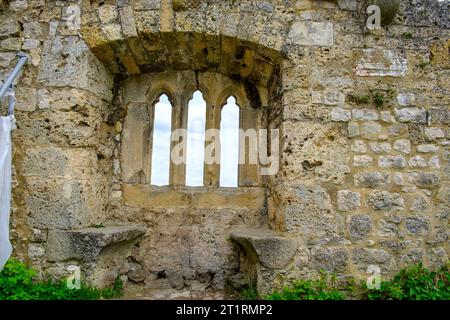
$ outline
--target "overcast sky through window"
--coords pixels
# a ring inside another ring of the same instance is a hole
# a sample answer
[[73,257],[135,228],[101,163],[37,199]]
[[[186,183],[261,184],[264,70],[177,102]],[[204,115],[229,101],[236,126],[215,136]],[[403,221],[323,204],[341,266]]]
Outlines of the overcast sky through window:
[[221,122],[220,126],[221,130],[220,134],[221,146],[220,178],[220,186],[225,187],[238,187],[238,177],[239,137],[239,108],[236,103],[236,99],[233,97],[229,97],[225,106],[223,107],[221,115]]
[[[205,150],[205,134],[206,112],[206,104],[200,91],[196,91],[193,96],[188,105],[188,131],[186,163],[186,186],[203,186],[203,174]],[[220,186],[225,187],[237,187],[238,181],[239,108],[234,97],[230,97],[222,110],[221,119],[221,128],[220,137],[221,141]],[[152,161],[151,176],[151,184],[159,186],[169,185],[170,146],[172,107],[168,98],[166,95],[161,95],[159,102],[155,105],[153,139]]]
[[169,183],[170,148],[171,128],[171,123],[172,107],[168,98],[166,95],[162,95],[158,103],[155,104],[154,120],[152,152],[151,173],[151,184],[159,186],[168,185]]

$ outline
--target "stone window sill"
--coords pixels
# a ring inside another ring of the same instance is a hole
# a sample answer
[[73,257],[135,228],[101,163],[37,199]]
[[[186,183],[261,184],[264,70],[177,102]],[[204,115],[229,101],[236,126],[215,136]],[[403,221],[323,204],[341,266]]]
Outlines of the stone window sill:
[[125,205],[144,208],[173,208],[193,206],[197,208],[230,208],[237,207],[241,208],[258,209],[264,207],[264,198],[265,192],[263,187],[240,187],[236,188],[220,187],[183,187],[141,185],[123,184],[123,193]]

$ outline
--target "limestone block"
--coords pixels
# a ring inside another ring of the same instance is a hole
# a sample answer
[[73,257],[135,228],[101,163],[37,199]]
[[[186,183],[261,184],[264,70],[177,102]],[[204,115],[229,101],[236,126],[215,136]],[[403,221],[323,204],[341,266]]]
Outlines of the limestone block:
[[355,215],[348,218],[348,220],[349,232],[352,239],[357,240],[366,238],[368,236],[372,229],[372,220],[369,216],[365,215]]
[[30,148],[26,150],[23,167],[25,177],[26,176],[38,176],[44,178],[88,179],[91,178],[92,175],[96,173],[97,165],[97,154],[95,150],[89,149],[66,149],[47,147],[42,148]]
[[280,269],[286,267],[287,265],[292,259],[297,249],[297,239],[290,234],[276,232],[271,230],[242,228],[235,230],[230,233],[230,237],[242,246],[247,254],[254,258],[255,262],[260,262],[265,267],[272,269]]
[[84,89],[93,93],[109,101],[112,96],[112,77],[103,64],[96,58],[83,40],[76,36],[68,36],[66,37],[58,36],[54,38],[50,38],[45,41],[42,57],[42,62],[39,69],[38,80],[42,83],[48,86],[60,87],[67,86],[74,88]]
[[378,265],[381,269],[382,273],[387,273],[390,269],[392,261],[392,256],[386,251],[382,249],[355,248],[352,252],[352,259],[358,269],[362,272],[366,272],[369,265]]
[[344,248],[335,248],[317,247],[313,247],[310,251],[311,259],[311,263],[313,268],[318,271],[324,270],[330,272],[330,273],[337,272],[341,273],[346,271],[348,266],[349,252]]
[[400,210],[404,208],[405,204],[403,198],[401,198],[400,194],[396,193],[392,193],[385,191],[375,191],[370,193],[368,199],[368,205],[376,210]]
[[293,43],[301,45],[324,46],[332,46],[334,43],[334,25],[330,22],[316,22],[307,20],[305,21],[298,21],[294,22],[292,26],[288,36]]
[[431,172],[413,172],[408,174],[408,178],[409,182],[413,183],[419,187],[427,189],[435,187],[439,185],[441,181],[441,179],[438,174]]
[[404,168],[406,165],[406,161],[404,156],[400,155],[395,155],[397,156],[381,156],[379,159],[378,163],[379,167],[384,168]]
[[407,60],[404,52],[382,49],[375,49],[371,48],[369,49],[363,49],[354,71],[356,75],[364,77],[402,77],[406,75],[407,69]]
[[148,183],[150,180],[150,158],[151,154],[150,149],[150,133],[151,125],[149,112],[147,104],[130,104],[127,109],[127,115],[123,126],[122,135],[121,162],[122,178],[125,183],[138,184]]
[[427,115],[426,111],[420,108],[412,107],[413,108],[394,109],[395,116],[399,122],[403,122],[418,123],[426,124],[427,122]]
[[353,166],[356,167],[367,167],[371,165],[373,161],[373,158],[370,156],[363,155],[359,156],[354,156],[353,161]]
[[19,86],[17,90],[16,91],[16,102],[15,109],[19,111],[23,111],[30,112],[36,110],[36,89],[34,88],[29,87]]
[[405,219],[405,226],[409,233],[411,234],[418,235],[422,235],[426,233],[430,230],[430,223],[428,218],[423,216],[410,216]]
[[422,145],[418,145],[417,148],[417,152],[422,153],[435,153],[439,151],[439,147],[433,144],[424,144]]
[[416,101],[416,95],[413,93],[401,93],[397,95],[397,101],[399,105],[404,107],[409,106],[414,106]]
[[12,36],[19,33],[20,31],[20,27],[19,23],[15,17],[10,15],[8,15],[4,13],[0,15],[0,37],[11,36]]
[[442,68],[449,69],[450,67],[450,55],[449,51],[450,47],[450,40],[442,41],[434,41],[431,46],[431,55],[432,59],[431,60],[433,64],[434,65]]
[[353,192],[349,190],[340,190],[337,195],[338,209],[342,211],[351,211],[360,208],[361,204],[361,197],[360,193],[356,192]]
[[286,231],[293,232],[309,243],[323,243],[339,239],[342,228],[342,223],[333,209],[330,196],[326,190],[319,186],[298,185],[297,187],[286,189],[284,197],[291,199],[290,203],[286,204],[279,214],[284,215],[284,227]]
[[355,186],[374,188],[378,187],[385,186],[390,182],[390,177],[388,173],[378,172],[361,172],[354,175],[354,180]]
[[96,177],[91,180],[78,180],[50,179],[34,177],[30,177],[26,179],[26,187],[27,189],[25,197],[26,205],[30,213],[28,217],[28,222],[38,228],[48,229],[55,228],[67,229],[75,227],[79,227],[88,226],[100,222],[103,217],[106,198],[106,178],[102,177]]
[[379,118],[378,112],[376,110],[368,109],[352,109],[352,116],[353,120],[367,120],[371,121],[378,120]]
[[393,149],[399,151],[403,153],[408,154],[411,152],[411,143],[409,140],[403,139],[399,139],[401,140],[397,140],[394,142]]
[[12,68],[14,64],[14,61],[16,57],[16,54],[9,52],[1,52],[0,55],[0,67],[3,68]]

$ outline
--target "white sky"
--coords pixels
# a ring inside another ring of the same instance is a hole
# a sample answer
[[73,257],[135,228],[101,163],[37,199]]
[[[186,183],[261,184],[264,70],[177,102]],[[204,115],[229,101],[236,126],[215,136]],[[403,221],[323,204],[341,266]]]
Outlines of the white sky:
[[[203,186],[203,180],[205,133],[206,104],[200,91],[196,91],[188,105],[188,131],[187,148],[186,181],[186,186]],[[220,135],[222,147],[221,155],[220,182],[220,186],[227,187],[237,187],[238,183],[238,160],[239,128],[239,109],[234,98],[230,97],[222,110],[221,129]],[[159,101],[155,106],[155,113],[153,139],[152,166],[151,185],[169,185],[170,140],[171,130],[171,120],[172,108],[166,95],[162,95]]]

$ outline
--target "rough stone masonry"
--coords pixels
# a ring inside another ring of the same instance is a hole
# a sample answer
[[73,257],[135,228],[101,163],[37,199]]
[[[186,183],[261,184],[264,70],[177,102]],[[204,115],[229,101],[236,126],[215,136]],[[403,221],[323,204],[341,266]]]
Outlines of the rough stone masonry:
[[[350,277],[366,278],[369,264],[380,267],[383,278],[412,263],[421,262],[434,269],[448,262],[450,201],[450,38],[449,1],[402,0],[392,22],[372,31],[366,27],[366,1],[258,0],[191,1],[187,0],[91,0],[69,1],[43,0],[1,0],[0,5],[0,80],[4,79],[16,62],[16,51],[23,50],[31,58],[16,86],[18,128],[14,133],[14,176],[11,230],[15,256],[32,263],[43,276],[64,277],[77,265],[87,281],[99,286],[110,285],[118,275],[131,286],[188,290],[218,290],[253,283],[261,294],[280,287],[297,278],[314,276],[320,269],[335,273],[344,281]],[[256,167],[240,166],[240,187],[232,189],[217,187],[217,167],[207,167],[205,187],[184,187],[184,166],[171,166],[171,186],[151,187],[148,168],[151,149],[148,143],[152,130],[152,109],[158,94],[168,93],[174,105],[174,125],[184,126],[187,103],[197,88],[207,97],[209,126],[216,127],[222,99],[233,92],[241,103],[244,127],[279,128],[281,156],[277,175],[260,178]]]

